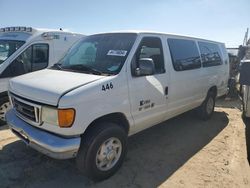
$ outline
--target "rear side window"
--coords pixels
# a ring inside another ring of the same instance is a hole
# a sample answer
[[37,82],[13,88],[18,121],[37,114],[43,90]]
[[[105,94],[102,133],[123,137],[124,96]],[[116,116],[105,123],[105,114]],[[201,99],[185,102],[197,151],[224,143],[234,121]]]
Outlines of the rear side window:
[[208,67],[221,65],[222,64],[221,53],[218,45],[213,43],[205,42],[198,42],[199,48],[200,48],[200,52],[201,54],[203,67]]
[[179,39],[168,39],[167,41],[168,43],[171,55],[173,66],[176,71],[182,71],[196,69],[201,67],[201,62],[199,52],[196,44],[195,41],[191,40]]

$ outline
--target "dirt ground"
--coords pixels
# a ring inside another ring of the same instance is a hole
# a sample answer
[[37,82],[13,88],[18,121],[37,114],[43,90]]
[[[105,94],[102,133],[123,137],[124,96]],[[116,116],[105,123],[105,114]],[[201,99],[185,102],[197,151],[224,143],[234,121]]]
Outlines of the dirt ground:
[[227,188],[232,187],[250,187],[250,170],[247,158],[245,135],[245,126],[241,118],[240,104],[238,100],[230,101],[219,100],[213,116],[209,121],[202,121],[195,117],[194,112],[189,112],[140,133],[129,138],[128,154],[122,167],[114,176],[107,180],[99,183],[95,183],[85,178],[77,171],[74,160],[55,160],[45,156],[27,147],[8,130],[7,126],[0,127],[0,188],[8,187],[49,188],[59,187],[61,188],[68,187],[98,187],[102,188],[131,187],[168,187],[172,188],[177,187],[223,187]]

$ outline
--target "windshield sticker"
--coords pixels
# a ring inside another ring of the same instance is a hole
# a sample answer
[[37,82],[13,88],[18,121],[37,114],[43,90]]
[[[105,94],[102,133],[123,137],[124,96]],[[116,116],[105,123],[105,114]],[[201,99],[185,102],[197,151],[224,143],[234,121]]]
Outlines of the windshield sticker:
[[107,54],[107,55],[112,56],[126,56],[127,52],[126,50],[109,50]]

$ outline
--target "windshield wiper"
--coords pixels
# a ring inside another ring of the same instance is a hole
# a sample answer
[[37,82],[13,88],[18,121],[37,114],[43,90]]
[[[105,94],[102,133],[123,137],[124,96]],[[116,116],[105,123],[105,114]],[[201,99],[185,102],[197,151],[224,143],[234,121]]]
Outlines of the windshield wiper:
[[61,70],[62,69],[61,64],[62,63],[57,63],[55,64],[49,68]]
[[75,64],[77,65],[73,65],[65,66],[61,67],[61,69],[68,70],[81,71],[79,72],[89,73],[89,72],[93,74],[100,75],[104,74],[100,71],[92,67],[81,64]]

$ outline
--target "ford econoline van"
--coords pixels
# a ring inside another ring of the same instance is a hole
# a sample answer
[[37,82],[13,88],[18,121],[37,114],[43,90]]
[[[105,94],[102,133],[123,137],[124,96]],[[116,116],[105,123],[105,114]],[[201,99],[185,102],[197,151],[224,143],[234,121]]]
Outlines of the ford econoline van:
[[87,176],[95,180],[100,180],[110,177],[119,169],[124,159],[127,149],[127,137],[166,120],[190,110],[197,109],[201,118],[205,120],[209,119],[213,114],[216,97],[226,94],[229,75],[229,60],[224,43],[190,37],[152,32],[113,32],[92,35],[84,38],[72,47],[70,51],[54,66],[49,69],[39,71],[11,79],[9,85],[9,95],[13,108],[7,112],[6,117],[10,129],[28,145],[44,154],[54,158],[61,159],[76,158],[78,168]]

